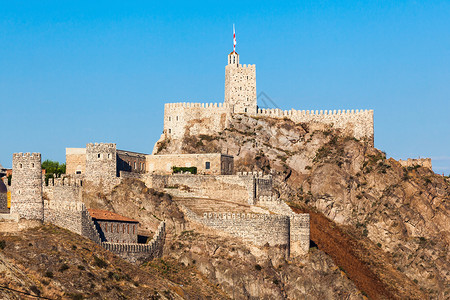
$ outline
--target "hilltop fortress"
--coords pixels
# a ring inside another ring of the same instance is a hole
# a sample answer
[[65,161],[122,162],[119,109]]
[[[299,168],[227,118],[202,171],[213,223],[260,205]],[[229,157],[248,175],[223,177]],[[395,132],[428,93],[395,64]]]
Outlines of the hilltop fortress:
[[[275,246],[284,248],[288,256],[304,255],[309,249],[309,214],[294,214],[286,203],[273,194],[272,176],[258,172],[234,173],[234,157],[223,153],[156,155],[157,142],[152,155],[117,149],[114,143],[90,143],[84,148],[66,148],[66,174],[59,178],[50,178],[47,183],[43,178],[41,170],[41,154],[17,153],[13,155],[13,173],[11,187],[5,179],[4,184],[12,195],[10,213],[0,214],[0,231],[14,230],[14,224],[49,222],[78,233],[133,262],[142,261],[161,255],[165,236],[165,222],[161,223],[152,241],[147,244],[136,244],[135,231],[138,221],[112,213],[88,210],[82,198],[83,189],[94,187],[106,194],[119,184],[131,179],[143,181],[147,187],[170,194],[184,213],[186,218],[209,231],[231,235],[257,246]],[[188,132],[195,135],[216,133],[228,127],[233,116],[237,114],[245,114],[252,117],[289,119],[296,123],[305,122],[323,123],[341,130],[342,134],[365,140],[373,145],[373,110],[322,111],[266,109],[258,108],[257,102],[255,65],[240,65],[238,54],[234,51],[228,55],[228,63],[225,68],[225,97],[223,103],[215,104],[193,103],[166,103],[164,113],[164,129],[160,141],[167,139],[183,139]]]
[[161,140],[167,138],[182,139],[185,135],[187,129],[194,135],[202,134],[206,135],[220,131],[228,127],[230,118],[234,114],[246,114],[253,117],[266,117],[288,119],[296,123],[307,123],[314,122],[327,124],[341,130],[343,134],[349,135],[359,139],[365,139],[373,146],[374,133],[373,110],[304,110],[260,109],[257,104],[256,79],[256,65],[239,64],[239,54],[234,51],[228,55],[228,63],[225,68],[225,97],[223,103],[166,103],[164,111],[164,129]]

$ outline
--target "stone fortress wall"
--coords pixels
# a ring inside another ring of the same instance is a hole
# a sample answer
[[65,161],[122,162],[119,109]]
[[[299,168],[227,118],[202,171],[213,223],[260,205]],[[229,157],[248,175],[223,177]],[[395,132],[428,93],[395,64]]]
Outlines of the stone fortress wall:
[[[289,110],[273,109],[258,109],[256,113],[246,113],[253,117],[266,117],[282,119],[288,119],[296,123],[322,123],[331,125],[335,128],[342,130],[344,134],[360,139],[367,139],[373,146],[374,133],[373,110],[310,110],[297,110],[293,109]],[[179,105],[179,109],[172,109],[166,113],[165,108],[164,131],[164,136],[175,139],[182,139],[188,127],[191,135],[210,135],[222,131],[228,127],[230,114],[218,113],[214,110],[204,110],[201,112],[191,113],[189,105],[193,104],[198,105],[203,105],[199,103],[169,103],[164,106]],[[214,126],[203,126],[211,122],[207,120],[220,120],[220,122],[213,122]],[[165,121],[169,119],[173,120],[169,124]]]
[[[10,214],[1,214],[0,218],[7,221],[32,220],[40,223],[48,222],[86,237],[98,244],[108,249],[112,247],[115,253],[121,255],[133,262],[143,260],[161,255],[163,242],[162,240],[165,236],[165,222],[161,223],[151,243],[142,245],[130,243],[121,248],[112,243],[103,244],[94,222],[81,198],[83,178],[102,178],[98,183],[118,181],[115,175],[115,160],[112,155],[115,150],[115,144],[95,144],[90,150],[88,143],[87,152],[87,157],[97,160],[93,163],[86,162],[86,173],[93,169],[95,165],[106,166],[106,172],[102,174],[102,169],[95,170],[95,174],[71,175],[58,178],[50,178],[47,185],[42,177],[41,162],[41,153],[14,153],[13,158],[13,173],[11,189],[13,193],[11,202],[12,210]],[[114,161],[114,172],[111,172],[110,165]],[[7,227],[2,226],[2,231]],[[14,226],[10,226],[12,231]],[[124,252],[119,251],[123,248]]]
[[234,161],[233,156],[217,153],[202,153],[200,154],[178,154],[156,155],[146,155],[146,162],[148,173],[164,175],[172,174],[172,167],[197,167],[197,174],[220,175],[230,175],[234,173]]
[[5,213],[9,213],[8,204],[8,189],[9,191],[8,185],[8,181],[7,177],[2,177],[4,178],[0,178],[0,214]]
[[411,167],[420,166],[428,168],[431,170],[432,170],[432,162],[431,158],[425,158],[413,159],[409,158],[406,160],[401,160],[400,158],[399,163],[404,167]]
[[252,214],[232,212],[222,212],[218,214],[214,212],[208,213],[202,218],[185,206],[180,204],[187,217],[193,221],[214,229],[242,238],[259,246],[267,244],[272,245],[285,245],[292,255],[303,255],[309,251],[309,214],[295,214],[285,202],[272,194],[273,179],[271,175],[265,175],[261,172],[240,172],[235,175],[200,175],[184,174],[162,175],[148,173],[142,174],[120,171],[120,179],[138,179],[144,182],[147,187],[168,193],[176,199],[190,199],[186,204],[198,205],[196,199],[204,199],[219,200],[258,209],[268,213],[262,214]]
[[140,262],[162,256],[165,239],[166,231],[166,226],[164,221],[162,221],[159,226],[152,239],[149,243],[145,244],[139,244],[102,242],[101,245],[106,249],[124,258],[133,263]]
[[184,137],[186,126],[189,126],[191,133],[198,135],[221,131],[228,126],[228,115],[230,112],[231,107],[227,104],[221,103],[166,103],[164,111],[164,128],[163,133],[175,139],[181,139]]
[[[148,174],[140,177],[132,176],[134,178],[144,181],[148,187],[160,190],[164,190],[173,196],[178,197],[189,197],[215,199],[233,199],[233,202],[248,205],[255,205],[257,197],[272,195],[272,175],[265,175],[261,172],[243,172],[236,175],[216,175],[212,176],[206,175],[177,174],[171,175],[156,175]],[[124,178],[130,175],[122,172],[121,175]]]
[[310,225],[309,214],[296,214],[291,211],[289,207],[289,214],[279,214],[281,215],[271,214],[240,213],[236,212],[211,212],[203,213],[202,217],[199,216],[184,205],[180,205],[184,213],[190,220],[208,227],[241,239],[259,246],[265,246],[266,244],[272,246],[285,246],[287,251],[287,256],[299,256],[307,254],[309,250],[310,236]]
[[256,76],[255,65],[240,65],[238,53],[233,52],[228,55],[228,64],[225,68],[225,96],[223,104],[183,103],[166,103],[164,113],[164,132],[161,138],[182,139],[187,131],[192,135],[204,134],[209,135],[222,131],[227,128],[232,115],[237,113],[244,114],[254,117],[266,117],[288,119],[296,123],[308,123],[312,122],[327,124],[342,130],[344,134],[360,139],[367,139],[373,146],[374,133],[373,110],[310,110],[303,110],[259,109],[257,105],[256,88]]
[[66,174],[84,174],[86,170],[86,148],[66,148]]
[[289,245],[290,227],[289,216],[264,214],[226,212],[221,213],[211,212],[209,213],[204,213],[202,223],[207,226],[212,228],[230,233],[235,236],[239,237],[258,246],[263,246],[268,243],[270,246],[285,245]]
[[373,110],[332,110],[326,111],[320,110],[297,110],[293,109],[289,110],[273,109],[258,109],[256,117],[286,118],[296,123],[322,123],[331,125],[335,128],[343,130],[343,133],[354,137],[358,139],[362,139],[366,138],[373,143],[374,133]]
[[121,170],[122,171],[132,172],[139,173],[144,173],[147,171],[146,166],[146,154],[129,151],[120,150],[116,150],[117,155],[117,159],[116,176],[119,176]]
[[[29,176],[13,176],[17,181],[17,186],[25,190],[31,189],[35,191],[39,181],[40,198],[35,193],[33,199],[39,198],[36,205],[36,210],[42,209],[42,221],[49,222],[87,237],[118,253],[122,251],[123,256],[131,261],[135,261],[149,255],[158,255],[162,248],[160,236],[164,233],[158,232],[151,247],[132,243],[120,246],[115,243],[102,243],[101,238],[89,213],[82,201],[81,195],[84,182],[91,180],[98,185],[106,183],[118,183],[122,180],[129,178],[136,178],[145,182],[147,186],[159,190],[164,190],[176,197],[189,198],[193,201],[197,198],[225,201],[232,204],[250,208],[254,207],[257,212],[263,211],[263,214],[242,214],[224,212],[220,214],[208,214],[203,218],[199,218],[202,224],[210,227],[242,238],[259,246],[267,244],[272,245],[285,245],[292,254],[299,255],[306,253],[309,246],[309,223],[299,216],[301,222],[294,218],[293,213],[285,203],[272,195],[272,177],[261,172],[242,172],[235,175],[200,175],[184,174],[164,175],[119,171],[120,177],[116,177],[116,163],[113,158],[116,152],[115,144],[88,144],[86,151],[86,170],[85,174],[64,175],[60,178],[49,178],[47,185],[42,177],[42,172],[36,173],[34,167],[40,168],[40,155],[36,155],[35,163],[31,168],[33,185],[29,185]],[[13,163],[14,172],[25,165],[18,162]],[[14,198],[16,202],[21,205],[21,198]]]

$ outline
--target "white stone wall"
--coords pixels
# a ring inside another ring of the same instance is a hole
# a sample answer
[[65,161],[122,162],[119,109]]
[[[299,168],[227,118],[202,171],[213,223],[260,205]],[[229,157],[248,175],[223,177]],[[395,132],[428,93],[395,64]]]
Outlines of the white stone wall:
[[230,112],[230,108],[227,104],[219,103],[187,103],[166,103],[164,113],[164,134],[174,139],[180,139],[184,137],[186,127],[189,126],[191,134],[199,135],[200,134],[209,134],[223,130],[227,125],[227,119]]
[[233,113],[247,113],[252,114],[256,112],[257,108],[256,79],[256,66],[252,65],[228,64],[225,68],[225,104],[228,104],[231,108]]
[[289,246],[289,236],[290,224],[289,217],[277,215],[241,213],[204,213],[202,223],[207,226],[212,228],[226,232],[250,242],[254,243],[255,245],[262,246],[269,244],[270,246],[283,245]]
[[259,117],[286,118],[298,123],[308,123],[312,122],[329,124],[336,128],[341,129],[348,135],[360,139],[367,138],[373,142],[374,134],[373,110],[332,110],[326,111],[320,110],[297,110],[293,109],[289,110],[273,109],[258,109],[258,113],[254,116]]
[[420,166],[428,168],[431,170],[432,170],[432,162],[431,158],[424,158],[414,159],[408,158],[407,160],[403,160],[399,159],[399,163],[404,167],[411,167]]
[[[146,169],[149,173],[153,174],[168,175],[173,173],[173,167],[197,167],[197,174],[220,175],[232,175],[234,168],[233,156],[217,153],[198,153],[196,154],[188,154],[146,155]],[[206,169],[206,163],[209,162],[209,169]]]
[[290,251],[292,256],[303,255],[308,253],[310,245],[310,214],[296,214],[291,216],[290,217]]

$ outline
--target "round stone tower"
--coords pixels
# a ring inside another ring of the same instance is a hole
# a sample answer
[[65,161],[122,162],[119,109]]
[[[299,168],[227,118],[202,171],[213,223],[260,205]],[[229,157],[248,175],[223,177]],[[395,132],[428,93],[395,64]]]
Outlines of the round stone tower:
[[43,221],[44,215],[44,209],[42,195],[42,180],[41,157],[41,153],[13,153],[13,164],[11,188],[12,192],[11,199],[11,214],[17,214],[20,219],[35,220],[39,220]]

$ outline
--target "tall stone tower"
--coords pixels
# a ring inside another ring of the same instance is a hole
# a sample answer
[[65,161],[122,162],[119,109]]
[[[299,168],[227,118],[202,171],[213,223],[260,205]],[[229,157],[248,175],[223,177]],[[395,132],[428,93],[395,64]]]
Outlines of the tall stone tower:
[[225,69],[225,103],[230,105],[232,113],[240,113],[257,114],[256,74],[255,65],[239,65],[239,54],[234,51],[228,55],[228,63]]
[[12,191],[11,204],[11,214],[18,214],[19,219],[36,220],[44,220],[44,208],[42,194],[42,180],[41,157],[41,153],[13,153],[13,169],[11,187]]
[[86,164],[85,179],[94,183],[98,184],[103,183],[103,184],[112,182],[116,176],[116,166],[117,162],[116,153],[116,144],[112,143],[97,143],[93,144],[91,143],[86,145]]

